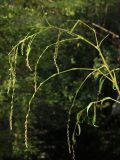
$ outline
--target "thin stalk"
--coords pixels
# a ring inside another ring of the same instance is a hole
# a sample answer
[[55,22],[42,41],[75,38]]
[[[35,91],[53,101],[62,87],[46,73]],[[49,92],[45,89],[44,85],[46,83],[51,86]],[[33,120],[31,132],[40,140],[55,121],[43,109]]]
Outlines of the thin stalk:
[[112,81],[115,86],[118,93],[120,96],[120,90],[116,81],[112,73],[111,72],[111,71],[102,53],[100,48],[99,47],[98,45],[96,49],[98,50],[98,51],[103,62],[103,63],[105,66],[110,76]]

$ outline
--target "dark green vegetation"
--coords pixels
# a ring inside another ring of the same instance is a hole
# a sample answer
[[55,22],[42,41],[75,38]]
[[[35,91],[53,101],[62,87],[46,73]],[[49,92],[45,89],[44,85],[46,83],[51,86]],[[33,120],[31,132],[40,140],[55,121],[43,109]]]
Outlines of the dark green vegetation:
[[[117,87],[109,81],[110,76],[106,70],[101,70],[108,78],[103,78],[97,70],[88,78],[85,84],[81,89],[78,94],[71,112],[69,127],[68,126],[68,114],[72,104],[74,96],[80,85],[90,73],[90,71],[76,70],[68,72],[64,74],[59,74],[45,83],[36,94],[31,104],[31,108],[27,121],[27,131],[25,124],[29,106],[29,101],[35,90],[35,65],[40,55],[47,49],[37,67],[36,74],[37,85],[55,73],[72,68],[96,68],[101,67],[102,63],[101,57],[95,48],[82,41],[74,37],[73,32],[86,38],[95,44],[95,38],[92,30],[84,24],[88,25],[96,30],[99,43],[108,33],[94,26],[93,23],[97,24],[117,34],[120,32],[120,18],[119,16],[120,4],[119,0],[62,0],[17,0],[13,1],[7,0],[1,0],[0,3],[0,80],[0,157],[1,160],[9,159],[14,160],[39,160],[43,159],[48,160],[67,160],[74,158],[75,153],[76,160],[83,159],[101,160],[116,159],[120,156],[120,140],[119,115],[111,116],[112,107],[113,101],[109,100],[94,105],[90,108],[88,116],[86,108],[90,103],[102,98],[107,97],[116,98],[118,94],[116,90]],[[113,70],[119,67],[120,58],[119,57],[119,38],[110,33],[101,45],[101,50],[110,69]],[[9,58],[8,54],[12,50],[14,46],[27,37],[38,33],[35,37],[33,36],[13,50],[17,55],[17,64],[14,55]],[[112,73],[116,79],[118,87],[120,83],[119,68],[118,71]],[[68,143],[72,148],[74,144],[74,154],[69,154]],[[25,142],[26,131],[28,138],[28,148],[25,147]],[[82,20],[85,24],[79,23],[75,27],[77,20]],[[78,123],[74,135],[73,133],[77,118]],[[69,39],[69,40],[63,43],[59,41]],[[86,109],[81,115],[80,111]],[[80,125],[82,133],[78,136],[80,131]],[[16,82],[14,85],[14,78],[16,78]],[[68,135],[70,140],[67,143]],[[10,75],[12,79],[9,81]],[[10,82],[13,83],[9,87]],[[8,95],[8,88],[10,90]],[[54,43],[55,45],[49,46]],[[14,69],[16,67],[16,73]],[[12,98],[14,93],[14,98]]]

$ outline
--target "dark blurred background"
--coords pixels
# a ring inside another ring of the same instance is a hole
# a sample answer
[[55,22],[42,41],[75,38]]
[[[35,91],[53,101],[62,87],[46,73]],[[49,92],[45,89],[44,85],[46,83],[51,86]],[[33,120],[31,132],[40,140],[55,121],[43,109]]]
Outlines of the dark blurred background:
[[[120,0],[114,0],[51,0],[0,0],[0,160],[68,160],[72,159],[73,155],[68,153],[67,134],[67,128],[68,112],[72,103],[73,98],[78,87],[90,72],[88,71],[74,71],[63,74],[52,79],[45,84],[36,95],[32,103],[28,126],[28,136],[29,148],[26,150],[24,143],[24,126],[25,118],[28,108],[28,102],[34,91],[34,66],[39,56],[45,48],[47,46],[57,41],[58,34],[58,30],[50,29],[41,32],[34,40],[31,47],[31,52],[29,58],[32,71],[27,68],[25,63],[26,53],[26,47],[24,50],[24,56],[21,55],[21,49],[18,47],[18,56],[16,73],[17,77],[15,88],[15,92],[13,116],[13,130],[10,132],[9,125],[9,119],[12,91],[8,96],[7,91],[9,75],[9,65],[8,54],[14,45],[24,38],[27,34],[31,35],[43,29],[48,26],[48,21],[51,25],[70,30],[78,19],[82,20],[90,26],[96,28],[97,36],[99,41],[105,37],[109,32],[103,30],[94,26],[93,23],[105,28],[109,31],[113,32],[119,36],[115,37],[111,33],[102,44],[101,47],[105,58],[111,69],[119,68],[119,51],[120,43],[119,39],[120,31]],[[112,106],[115,105],[112,101],[105,101],[102,105],[98,104],[96,114],[97,115],[96,124],[99,127],[94,127],[92,124],[93,111],[91,111],[88,118],[87,113],[83,114],[81,122],[81,132],[80,136],[76,136],[76,143],[74,147],[75,156],[76,160],[83,160],[87,159],[92,160],[117,160],[120,156],[120,124],[119,109],[114,115],[113,112]],[[99,55],[95,49],[79,40],[76,40],[67,42],[59,46],[58,56],[57,61],[60,68],[60,71],[74,67],[91,68],[99,67],[102,63]],[[98,95],[99,83],[100,76],[96,71],[82,88],[77,97],[71,114],[70,131],[70,135],[71,137],[76,121],[76,116],[79,111],[85,108],[91,101],[95,101],[98,97],[101,98],[108,96],[117,99],[118,96],[111,83],[105,79],[100,95]],[[47,50],[45,55],[42,58],[37,69],[37,77],[39,83],[56,72],[53,57],[55,47],[53,46]],[[75,29],[75,33],[80,34],[95,43],[95,40],[92,31],[80,24]],[[62,33],[60,39],[69,38],[68,33]],[[119,70],[116,74],[119,85],[120,83]]]

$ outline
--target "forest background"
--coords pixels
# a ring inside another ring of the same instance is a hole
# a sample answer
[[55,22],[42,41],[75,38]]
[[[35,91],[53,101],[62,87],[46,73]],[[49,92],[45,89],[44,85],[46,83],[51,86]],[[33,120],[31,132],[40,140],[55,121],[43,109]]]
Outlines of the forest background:
[[[28,109],[29,100],[34,92],[34,67],[41,53],[45,50],[45,53],[37,67],[37,81],[38,83],[43,81],[56,72],[56,68],[61,71],[73,68],[96,68],[101,66],[101,57],[93,47],[79,39],[71,39],[70,35],[66,31],[70,33],[74,30],[77,35],[81,35],[92,42],[94,42],[93,29],[95,29],[99,42],[104,39],[101,45],[101,49],[107,63],[111,69],[119,68],[119,53],[120,13],[120,0],[44,0],[1,0],[0,3],[0,85],[0,159],[3,160],[9,159],[14,160],[38,160],[42,159],[49,160],[65,160],[73,158],[73,154],[69,154],[69,143],[72,144],[75,139],[74,149],[75,159],[87,159],[98,160],[102,158],[104,160],[112,160],[117,159],[120,155],[120,141],[119,114],[111,117],[113,101],[108,100],[101,104],[98,103],[95,110],[92,106],[88,117],[87,112],[83,112],[78,132],[77,129],[73,140],[72,134],[80,111],[85,109],[89,104],[98,98],[111,97],[115,99],[118,96],[114,87],[107,79],[104,79],[104,84],[100,89],[100,75],[96,70],[87,80],[85,84],[77,95],[75,102],[70,114],[70,119],[69,134],[71,141],[68,143],[67,127],[69,111],[76,91],[89,73],[91,71],[75,70],[54,77],[44,84],[37,93],[32,101],[31,108],[28,120],[28,149],[25,145],[25,122]],[[18,47],[18,51],[16,69],[16,77],[14,101],[12,120],[12,130],[10,130],[10,118],[13,89],[8,92],[8,88],[10,73],[10,63],[9,55],[12,48],[22,40],[35,33],[39,33],[30,41],[25,42],[22,50],[22,46]],[[25,54],[30,48],[29,64]],[[118,84],[120,84],[119,70],[116,74]],[[69,39],[62,44],[58,42],[62,40]],[[80,131],[81,128],[81,134],[77,137]],[[94,26],[96,23],[99,27]],[[64,34],[61,30],[65,30]],[[102,27],[106,29],[105,31]],[[22,51],[24,52],[22,56]]]

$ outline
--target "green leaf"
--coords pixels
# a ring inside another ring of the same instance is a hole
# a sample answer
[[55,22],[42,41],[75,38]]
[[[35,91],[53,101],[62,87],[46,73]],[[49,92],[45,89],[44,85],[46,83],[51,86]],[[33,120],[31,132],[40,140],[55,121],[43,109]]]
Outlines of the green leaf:
[[77,125],[78,131],[79,132],[75,135],[80,136],[81,132],[81,128],[79,123]]
[[95,102],[93,102],[89,103],[89,105],[87,107],[87,117],[88,115],[89,109],[91,108],[94,103]]

